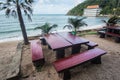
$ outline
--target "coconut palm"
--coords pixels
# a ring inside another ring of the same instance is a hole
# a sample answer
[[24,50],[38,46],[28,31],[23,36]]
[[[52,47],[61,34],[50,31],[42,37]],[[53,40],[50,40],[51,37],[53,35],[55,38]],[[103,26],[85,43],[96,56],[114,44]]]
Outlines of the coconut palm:
[[77,28],[78,29],[82,26],[87,26],[87,24],[82,20],[86,18],[87,17],[85,17],[81,18],[69,18],[68,21],[69,25],[66,25],[62,28],[66,28],[67,27],[69,29],[73,29],[74,34],[75,36],[77,32]]
[[35,29],[41,29],[42,30],[42,34],[49,34],[52,29],[57,27],[57,24],[50,25],[49,23],[45,23],[44,25],[36,27]]
[[120,18],[116,16],[111,17],[108,21],[104,20],[102,20],[105,24],[106,22],[106,26],[115,26],[119,21],[120,23]]
[[22,11],[21,11],[22,9],[25,14],[26,15],[27,15],[29,20],[31,20],[30,14],[31,15],[33,10],[32,9],[32,5],[31,5],[33,1],[34,0],[5,0],[7,1],[0,2],[0,10],[5,10],[5,14],[8,18],[10,15],[14,17],[18,17],[18,18],[22,32],[22,33],[24,40],[24,44],[28,44],[29,43],[28,40],[26,31],[25,26],[22,15]]

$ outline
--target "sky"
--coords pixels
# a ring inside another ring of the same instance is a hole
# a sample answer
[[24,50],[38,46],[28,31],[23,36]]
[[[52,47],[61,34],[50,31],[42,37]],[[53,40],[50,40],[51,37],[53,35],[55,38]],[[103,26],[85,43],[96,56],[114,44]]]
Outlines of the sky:
[[71,9],[75,6],[84,1],[85,0],[37,0],[36,4],[35,2],[33,8],[34,12],[32,13],[37,14],[65,14]]
[[[80,3],[84,1],[85,0],[35,0],[34,4],[33,5],[33,14],[65,14],[71,9],[76,6]],[[2,0],[0,0],[0,1],[4,1]]]

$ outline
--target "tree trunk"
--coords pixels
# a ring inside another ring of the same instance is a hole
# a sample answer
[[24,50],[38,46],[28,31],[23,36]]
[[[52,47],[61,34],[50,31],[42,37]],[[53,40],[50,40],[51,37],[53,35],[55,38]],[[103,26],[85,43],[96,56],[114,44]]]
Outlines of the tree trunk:
[[20,25],[22,32],[23,37],[24,39],[24,43],[25,45],[29,44],[26,31],[25,26],[22,15],[20,7],[18,3],[17,4],[17,12]]

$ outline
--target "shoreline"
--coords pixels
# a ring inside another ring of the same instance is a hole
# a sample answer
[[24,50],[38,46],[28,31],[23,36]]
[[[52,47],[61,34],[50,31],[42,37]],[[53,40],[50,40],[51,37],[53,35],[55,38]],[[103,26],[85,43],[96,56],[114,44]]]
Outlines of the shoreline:
[[[78,31],[79,31],[92,30],[101,28],[106,25],[102,24],[101,25],[89,26],[85,27],[81,27]],[[3,39],[0,40],[0,43],[8,42],[15,41],[19,41],[23,40],[22,36],[18,37],[16,37]],[[65,29],[67,30],[62,30],[56,31],[58,30],[54,31],[53,32],[53,33],[60,32],[68,32],[73,30]],[[41,35],[39,34],[35,35],[33,36],[36,36]],[[28,38],[32,36],[34,35],[30,35],[29,37],[28,35]]]

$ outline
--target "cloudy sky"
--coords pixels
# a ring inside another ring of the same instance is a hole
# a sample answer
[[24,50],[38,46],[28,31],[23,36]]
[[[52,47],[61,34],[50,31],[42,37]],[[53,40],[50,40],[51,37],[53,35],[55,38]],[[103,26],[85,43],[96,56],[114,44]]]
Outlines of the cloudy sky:
[[34,9],[34,13],[39,14],[65,14],[72,8],[78,4],[84,1],[85,0],[37,0],[36,4],[35,2],[33,8]]
[[[78,4],[84,1],[85,0],[35,0],[35,4],[34,2],[33,7],[34,12],[32,13],[37,14],[65,14],[71,9]],[[0,1],[4,1],[5,0],[0,0]],[[2,13],[1,11],[0,13]]]

